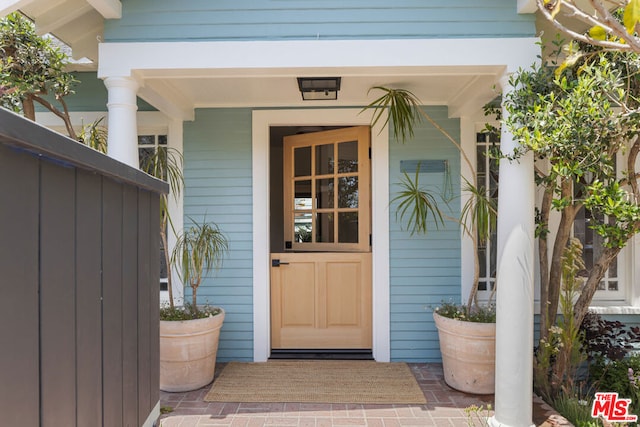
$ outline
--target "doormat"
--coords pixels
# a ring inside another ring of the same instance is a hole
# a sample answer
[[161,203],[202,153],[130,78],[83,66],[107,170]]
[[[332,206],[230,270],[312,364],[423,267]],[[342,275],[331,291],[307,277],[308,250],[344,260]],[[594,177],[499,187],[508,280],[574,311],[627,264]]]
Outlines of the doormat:
[[260,363],[229,362],[215,382],[204,400],[212,402],[252,402],[343,403],[366,404],[426,404],[426,399],[409,367],[404,363],[380,363],[372,361],[315,361],[271,361]]

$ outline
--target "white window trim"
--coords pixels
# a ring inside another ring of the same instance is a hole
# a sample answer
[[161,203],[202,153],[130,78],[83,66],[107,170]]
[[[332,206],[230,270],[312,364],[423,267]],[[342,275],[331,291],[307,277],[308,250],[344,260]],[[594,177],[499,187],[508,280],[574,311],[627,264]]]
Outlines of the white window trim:
[[[270,253],[269,233],[264,231],[269,229],[269,127],[274,126],[326,125],[370,125],[371,114],[360,114],[361,109],[343,109],[253,110],[252,121],[253,240],[253,272],[254,362],[267,361],[271,351],[270,338],[269,257]],[[373,241],[372,251],[373,263],[373,357],[378,362],[390,362],[390,304],[389,281],[389,178],[388,131],[381,132],[381,125],[379,124],[371,130],[372,161],[371,165],[372,183],[372,219]]]

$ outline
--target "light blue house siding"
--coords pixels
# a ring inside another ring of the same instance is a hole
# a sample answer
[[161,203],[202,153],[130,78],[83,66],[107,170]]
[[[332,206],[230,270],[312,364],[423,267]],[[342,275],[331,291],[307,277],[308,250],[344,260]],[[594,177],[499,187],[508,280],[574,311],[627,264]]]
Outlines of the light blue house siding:
[[368,39],[428,38],[497,37],[526,37],[535,35],[534,14],[517,14],[516,0],[394,0],[327,0],[319,1],[297,0],[194,0],[177,2],[171,0],[128,0],[122,3],[123,17],[118,20],[106,20],[105,25],[105,41],[110,42],[156,41],[247,40]]
[[[461,252],[459,227],[455,222],[447,221],[436,229],[435,223],[430,221],[427,235],[411,234],[396,216],[397,201],[390,205],[390,245],[391,359],[398,361],[423,362],[440,362],[440,353],[437,333],[432,316],[432,309],[442,301],[460,301],[460,260]],[[460,172],[459,152],[439,131],[424,122],[415,132],[414,139],[403,144],[391,141],[389,149],[390,175],[390,199],[395,198],[400,188],[398,184],[403,176],[400,167],[401,160],[446,160],[448,169],[444,172],[430,172],[428,168],[421,167],[419,177],[420,186],[431,192],[439,202],[440,207],[452,217],[459,216]],[[446,129],[455,139],[459,141],[459,120],[447,118],[447,107],[429,107],[425,110]],[[447,204],[441,198],[450,199]],[[415,173],[409,175],[415,177]]]
[[[196,111],[195,122],[184,122],[184,173],[185,181],[184,204],[185,226],[189,226],[190,218],[199,221],[205,218],[218,224],[229,239],[229,252],[223,262],[223,267],[210,278],[205,279],[198,291],[198,301],[223,307],[228,313],[222,330],[218,356],[220,360],[253,360],[253,328],[252,221],[251,109],[207,109]],[[190,294],[187,289],[187,299]]]

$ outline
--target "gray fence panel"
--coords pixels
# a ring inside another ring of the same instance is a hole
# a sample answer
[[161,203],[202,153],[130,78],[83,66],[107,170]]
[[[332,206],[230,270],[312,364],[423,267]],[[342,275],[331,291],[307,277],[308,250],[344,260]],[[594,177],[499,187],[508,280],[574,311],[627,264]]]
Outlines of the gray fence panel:
[[76,371],[75,288],[75,170],[49,162],[43,161],[40,168],[41,177],[40,208],[40,358],[41,374],[41,425],[55,427],[63,426],[72,427],[76,425]]
[[0,412],[3,424],[10,426],[34,427],[39,425],[39,338],[38,269],[32,264],[38,261],[38,250],[39,162],[34,158],[15,151],[0,144],[0,261],[1,281],[0,312],[2,316],[0,323],[0,340],[3,348],[0,352]]
[[[160,340],[159,326],[160,318],[159,310],[160,302],[160,295],[157,289],[157,285],[160,281],[160,275],[159,260],[157,264],[151,261],[147,269],[149,280],[145,281],[147,289],[146,293],[148,297],[149,305],[149,314],[147,322],[149,329],[148,335],[149,339],[149,368],[146,375],[149,381],[149,390],[150,402],[147,413],[151,411],[156,402],[160,400],[159,378],[160,366],[160,356],[159,352]],[[149,227],[149,234],[148,245],[143,259],[159,259],[160,236],[159,235],[159,218],[160,200],[158,196],[153,197],[147,192],[150,197],[150,208],[148,211],[148,216],[145,220]]]
[[100,175],[79,170],[77,174],[76,191],[76,234],[77,238],[76,261],[76,299],[78,303],[76,307],[76,344],[78,405],[77,422],[78,426],[100,426],[102,422],[102,284],[101,276],[102,262],[101,233],[102,191],[102,179]]
[[123,385],[122,354],[122,238],[122,185],[105,178],[103,184],[103,318],[103,352],[104,356],[103,371],[104,403],[104,427],[122,425],[123,415],[122,389]]
[[[143,414],[150,410],[151,402],[150,378],[151,371],[149,365],[149,355],[151,351],[150,337],[151,333],[149,313],[150,311],[149,285],[142,280],[139,280],[138,293],[138,344],[138,375],[139,391],[137,399],[140,410],[139,424],[144,421]],[[148,227],[141,227],[139,231],[140,235],[137,244],[136,250],[140,259],[147,259],[150,255],[150,236],[158,234],[159,227],[151,233]],[[139,194],[138,203],[139,219],[140,223],[150,223],[150,193],[142,191]],[[139,263],[137,275],[141,278],[146,277],[150,277],[150,269],[148,264],[143,263]]]
[[168,186],[138,171],[6,111],[0,109],[0,296],[0,341],[5,351],[0,351],[0,411],[3,425],[27,427],[38,426],[136,426],[145,422],[159,401],[159,238],[159,194],[167,192]]
[[123,199],[123,244],[122,248],[123,266],[123,327],[122,332],[123,354],[123,426],[134,426],[139,425],[138,408],[138,380],[137,363],[138,353],[137,349],[138,331],[138,281],[137,270],[138,260],[137,256],[138,234],[138,189],[129,186],[124,188]]

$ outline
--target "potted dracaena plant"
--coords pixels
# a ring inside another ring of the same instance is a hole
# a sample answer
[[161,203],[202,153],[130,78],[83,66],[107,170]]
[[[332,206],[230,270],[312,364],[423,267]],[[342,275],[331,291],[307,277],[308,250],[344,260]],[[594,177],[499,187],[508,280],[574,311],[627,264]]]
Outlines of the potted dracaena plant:
[[[192,222],[192,226],[177,234],[169,213],[169,197],[163,194],[160,201],[160,233],[168,284],[168,303],[160,307],[160,388],[165,391],[184,391],[196,389],[211,382],[214,373],[220,328],[224,319],[224,310],[207,306],[200,307],[197,300],[197,290],[204,276],[209,270],[218,268],[228,247],[227,240],[216,225],[205,221],[201,223]],[[154,152],[147,152],[140,162],[142,170],[169,183],[173,197],[178,197],[184,182],[182,171],[182,157],[177,150],[162,147]],[[183,286],[188,286],[192,289],[191,302],[184,304],[182,299],[177,301],[173,294],[172,267],[176,270]],[[169,230],[176,234],[176,241],[173,251],[169,251],[168,238]]]
[[222,308],[198,305],[197,291],[206,273],[220,267],[223,255],[228,251],[228,240],[215,223],[207,222],[206,218],[201,222],[192,221],[191,225],[180,233],[172,253],[171,262],[178,269],[180,278],[183,284],[191,288],[191,303],[185,303],[183,307],[165,310],[164,320],[160,321],[160,390],[173,392],[199,389],[213,380],[220,331],[226,314]]
[[[423,109],[418,98],[408,90],[377,86],[370,89],[383,91],[382,95],[363,109],[373,109],[372,126],[383,118],[385,127],[390,123],[393,136],[403,143],[414,136],[414,125],[424,118],[457,148],[471,173],[470,179],[463,177],[464,185],[461,193],[467,197],[461,208],[460,217],[453,219],[460,224],[464,233],[471,239],[474,250],[474,274],[466,304],[445,303],[434,309],[433,317],[438,330],[446,384],[456,389],[470,393],[489,394],[494,392],[495,360],[495,310],[492,303],[493,293],[485,304],[479,304],[477,296],[480,269],[479,264],[478,245],[490,238],[491,231],[495,229],[497,214],[496,203],[483,186],[478,186],[474,165],[458,142]],[[437,227],[444,223],[443,217],[449,218],[440,209],[433,194],[419,185],[419,166],[413,178],[405,172],[399,184],[401,191],[391,200],[398,203],[396,217],[401,221],[407,220],[407,226],[411,233],[426,234],[428,221],[431,216]]]

